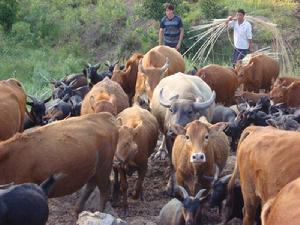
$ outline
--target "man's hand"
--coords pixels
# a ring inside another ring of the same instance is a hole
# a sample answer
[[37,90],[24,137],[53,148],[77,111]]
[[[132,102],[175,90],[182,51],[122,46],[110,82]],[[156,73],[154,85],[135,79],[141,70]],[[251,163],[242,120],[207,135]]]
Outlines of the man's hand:
[[230,16],[226,18],[228,19],[226,20],[231,21],[233,18],[233,16]]
[[179,51],[181,46],[181,44],[179,42],[176,46],[176,50]]

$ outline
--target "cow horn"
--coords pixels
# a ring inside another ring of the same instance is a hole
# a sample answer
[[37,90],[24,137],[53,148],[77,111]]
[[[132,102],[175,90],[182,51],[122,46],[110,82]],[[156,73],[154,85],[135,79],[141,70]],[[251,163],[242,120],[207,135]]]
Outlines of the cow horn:
[[100,66],[100,63],[96,63],[98,64],[94,65],[95,69],[98,70]]
[[215,91],[213,91],[211,96],[210,99],[205,102],[194,102],[193,105],[196,110],[199,110],[208,108],[215,100],[216,95]]
[[160,104],[165,107],[168,108],[171,106],[174,101],[178,99],[179,95],[178,94],[172,97],[168,100],[164,99],[163,94],[163,87],[160,91],[159,100]]
[[214,179],[212,183],[215,183],[213,182],[217,181],[218,178],[220,173],[219,167],[216,165],[215,166],[216,170],[214,175]]
[[27,98],[28,97],[32,100],[33,104],[37,103],[37,99],[34,97],[27,94]]
[[163,72],[169,67],[169,59],[170,58],[166,57],[166,61],[164,65],[162,66],[160,70]]
[[91,64],[90,63],[86,63],[85,66],[86,68],[90,68],[91,66]]
[[[206,190],[207,189],[203,189],[199,190],[195,197],[195,199],[197,199],[202,200],[200,198],[202,195]],[[206,196],[205,195],[205,197],[206,197]]]
[[177,192],[178,190],[181,191],[182,194],[184,199],[188,197],[189,195],[185,189],[185,188],[179,185],[176,186]]

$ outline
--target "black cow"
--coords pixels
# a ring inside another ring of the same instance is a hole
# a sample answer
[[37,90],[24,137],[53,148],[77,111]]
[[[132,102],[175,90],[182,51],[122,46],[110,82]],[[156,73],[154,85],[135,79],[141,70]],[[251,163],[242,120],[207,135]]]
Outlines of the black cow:
[[211,123],[214,124],[220,122],[233,122],[237,115],[236,116],[236,112],[232,109],[228,107],[226,107],[222,105],[217,105],[214,110],[212,119]]

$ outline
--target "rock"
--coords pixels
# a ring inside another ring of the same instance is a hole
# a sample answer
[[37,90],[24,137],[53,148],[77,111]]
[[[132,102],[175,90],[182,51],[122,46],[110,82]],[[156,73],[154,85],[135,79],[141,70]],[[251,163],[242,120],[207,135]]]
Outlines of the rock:
[[76,225],[126,225],[128,224],[124,221],[118,218],[118,219],[109,214],[102,213],[98,212],[93,213],[86,211],[82,211],[84,212],[80,213],[79,217],[76,223]]

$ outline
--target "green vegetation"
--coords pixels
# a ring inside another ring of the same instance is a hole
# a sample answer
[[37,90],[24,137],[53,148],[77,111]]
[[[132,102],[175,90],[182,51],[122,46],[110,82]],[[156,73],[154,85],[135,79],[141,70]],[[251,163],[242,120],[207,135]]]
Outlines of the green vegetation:
[[[164,14],[163,0],[141,0],[137,1],[127,0],[113,0],[109,1],[99,0],[50,0],[46,1],[40,0],[0,0],[0,79],[6,79],[10,77],[15,77],[21,81],[30,94],[38,95],[49,89],[48,81],[52,79],[58,79],[68,74],[81,72],[85,63],[91,63],[102,62],[100,69],[104,69],[104,62],[108,60],[113,61],[117,59],[124,62],[135,51],[144,53],[157,44],[157,38],[159,23]],[[287,30],[299,23],[293,15],[296,4],[291,0],[264,0],[244,1],[222,0],[196,0],[192,1],[178,0],[170,0],[176,7],[176,13],[183,17],[185,29],[185,36],[182,53],[192,45],[194,40],[189,38],[194,34],[188,32],[191,26],[201,23],[213,18],[224,18],[233,13],[238,8],[243,8],[252,15],[268,17],[272,21],[278,24],[280,28]],[[208,63],[217,63],[225,65],[229,64],[232,48],[225,33],[215,45],[214,50],[209,59]],[[270,33],[260,30],[255,30],[255,43],[260,46],[270,42]],[[190,61],[191,55],[186,55],[187,70],[191,70],[193,65]],[[299,55],[299,51],[294,53]]]

